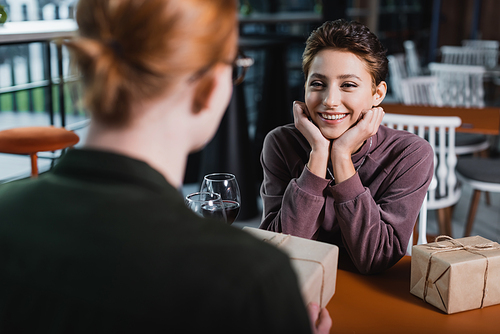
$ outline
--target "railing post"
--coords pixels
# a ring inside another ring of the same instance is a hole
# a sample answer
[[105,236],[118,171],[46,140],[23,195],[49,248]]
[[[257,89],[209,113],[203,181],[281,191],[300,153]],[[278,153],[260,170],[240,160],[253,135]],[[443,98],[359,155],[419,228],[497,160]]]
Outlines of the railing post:
[[65,109],[64,86],[63,65],[62,45],[57,43],[56,48],[57,46],[57,57],[58,65],[59,83],[58,87],[59,95],[59,109],[61,117],[61,127],[65,127],[66,124],[65,119]]
[[[15,67],[14,58],[11,53],[10,58],[9,56],[8,62],[10,66],[11,70],[11,82],[12,86],[15,86],[16,84],[15,73]],[[12,104],[12,111],[17,111],[17,94],[18,93],[14,92],[12,94],[11,92]],[[10,52],[12,50],[12,46],[10,46],[9,49]]]
[[46,54],[47,60],[45,63],[45,75],[48,81],[46,91],[46,107],[49,112],[50,124],[54,126],[54,115],[53,88],[52,90],[53,84],[52,78],[51,51],[51,47],[50,42],[47,41],[45,44],[46,48]]
[[[26,46],[26,54],[27,78],[27,82],[30,83],[32,82],[31,59],[30,46],[28,43]],[[34,98],[33,91],[34,90],[30,89],[26,92],[28,92],[28,108],[30,112],[34,112],[34,101],[33,103]]]

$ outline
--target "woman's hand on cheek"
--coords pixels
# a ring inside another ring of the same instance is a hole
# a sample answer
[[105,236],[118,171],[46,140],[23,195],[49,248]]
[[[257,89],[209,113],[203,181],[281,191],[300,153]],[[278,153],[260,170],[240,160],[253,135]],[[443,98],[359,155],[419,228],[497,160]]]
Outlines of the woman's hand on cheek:
[[384,112],[382,108],[377,107],[366,111],[362,111],[360,118],[357,123],[345,132],[333,142],[331,152],[331,157],[336,184],[343,182],[353,176],[356,172],[352,162],[351,155],[360,148],[364,141],[376,133],[382,121],[384,114]]
[[360,115],[358,122],[333,142],[332,149],[332,156],[334,152],[349,155],[349,156],[358,150],[365,140],[376,134],[385,114],[385,113],[381,107],[375,107],[368,110],[363,110]]
[[326,174],[330,151],[330,140],[324,137],[320,130],[313,122],[309,120],[309,112],[305,103],[301,102],[295,101],[293,105],[294,122],[295,126],[303,135],[311,146],[311,150],[307,166],[310,171],[317,176],[325,178]]
[[305,103],[297,101],[294,101],[293,106],[294,123],[296,128],[302,133],[310,145],[313,151],[317,150],[328,149],[331,142],[326,138],[323,135],[319,129],[309,118],[310,117],[309,112]]

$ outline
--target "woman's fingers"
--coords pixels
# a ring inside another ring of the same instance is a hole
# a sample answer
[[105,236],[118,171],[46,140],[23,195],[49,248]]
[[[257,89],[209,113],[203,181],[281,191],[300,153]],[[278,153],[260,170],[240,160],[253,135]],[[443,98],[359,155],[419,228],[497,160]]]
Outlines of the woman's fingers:
[[374,108],[361,111],[358,122],[334,141],[332,148],[332,155],[335,156],[334,151],[342,155],[347,154],[351,154],[359,149],[360,145],[370,137],[376,134],[385,114],[381,107],[374,107]]
[[294,101],[293,104],[293,111],[294,117],[297,116],[296,118],[301,117],[309,117],[307,106],[306,107],[305,103],[298,101]]
[[310,122],[312,126],[312,124],[308,119],[309,115],[308,112],[307,107],[304,102],[294,101],[293,106],[294,123],[296,128],[300,131],[305,135],[305,133],[303,132],[307,131],[307,129],[309,125]]
[[358,124],[366,134],[369,137],[373,135],[377,132],[385,114],[382,107],[373,107],[375,108],[361,111],[361,119]]
[[325,334],[329,333],[332,326],[332,320],[327,309],[325,308],[320,309],[319,305],[314,303],[310,303],[307,307],[307,312],[308,310],[311,326],[312,332],[315,334]]
[[310,118],[309,112],[305,103],[297,101],[294,101],[293,108],[294,119],[295,127],[304,135],[311,145],[313,145],[313,141],[319,141],[326,140],[321,133],[318,127],[314,124]]

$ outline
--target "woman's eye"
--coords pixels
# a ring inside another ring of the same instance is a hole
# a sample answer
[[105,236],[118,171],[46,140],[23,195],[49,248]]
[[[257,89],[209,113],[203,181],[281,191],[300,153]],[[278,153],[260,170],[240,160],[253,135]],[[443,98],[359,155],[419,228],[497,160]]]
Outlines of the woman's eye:
[[310,86],[314,88],[320,88],[324,86],[323,83],[322,83],[318,81],[314,81],[312,82],[311,82]]
[[346,88],[354,88],[358,86],[354,83],[348,82],[344,83],[341,86],[341,87]]

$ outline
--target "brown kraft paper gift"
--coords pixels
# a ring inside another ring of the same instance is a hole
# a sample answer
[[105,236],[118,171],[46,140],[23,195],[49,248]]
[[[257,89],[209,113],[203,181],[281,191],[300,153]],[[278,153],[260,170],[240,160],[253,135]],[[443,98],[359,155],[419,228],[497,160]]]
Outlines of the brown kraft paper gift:
[[338,247],[334,245],[275,232],[248,227],[244,227],[243,230],[251,234],[258,239],[265,241],[277,247],[290,257],[292,266],[296,272],[304,301],[306,305],[313,301],[322,307],[326,306],[335,292],[336,276],[338,261]]
[[411,273],[410,292],[430,304],[449,314],[488,306],[500,303],[500,244],[478,236],[455,239],[445,236],[440,236],[432,243],[413,246],[411,264]]

